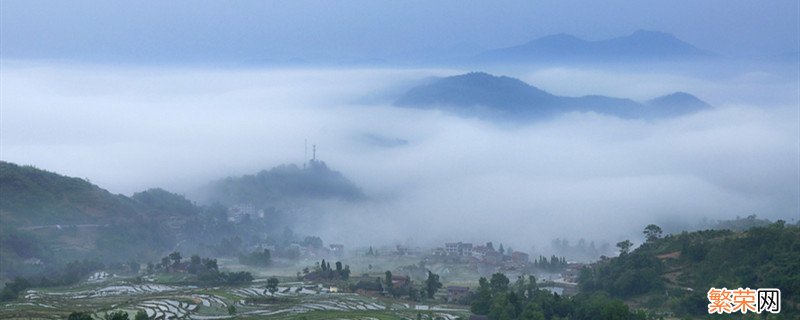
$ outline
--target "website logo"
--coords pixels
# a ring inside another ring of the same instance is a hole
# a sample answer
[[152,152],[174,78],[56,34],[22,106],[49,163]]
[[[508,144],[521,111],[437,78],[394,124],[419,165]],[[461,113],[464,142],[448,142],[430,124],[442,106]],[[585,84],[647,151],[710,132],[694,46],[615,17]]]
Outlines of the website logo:
[[766,288],[754,290],[749,288],[740,288],[730,290],[724,287],[720,289],[712,287],[707,293],[708,303],[708,314],[720,314],[741,313],[745,314],[749,312],[759,314],[763,312],[770,313],[779,313],[781,304],[781,294],[779,289],[771,288]]

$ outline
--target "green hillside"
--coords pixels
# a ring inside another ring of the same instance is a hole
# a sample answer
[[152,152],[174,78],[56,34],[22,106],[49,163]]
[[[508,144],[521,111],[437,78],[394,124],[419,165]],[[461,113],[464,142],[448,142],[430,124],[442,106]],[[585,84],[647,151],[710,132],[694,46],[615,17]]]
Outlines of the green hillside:
[[189,222],[195,222],[201,210],[182,196],[159,189],[152,189],[138,193],[131,197],[113,194],[83,179],[65,176],[31,167],[0,161],[0,219],[2,223],[0,230],[0,280],[20,275],[31,275],[58,268],[75,259],[88,259],[107,262],[146,261],[157,257],[174,247]]
[[364,200],[366,197],[358,186],[344,176],[341,172],[330,169],[325,162],[318,160],[311,160],[302,168],[293,164],[277,166],[269,170],[264,170],[254,175],[246,175],[239,177],[230,177],[213,182],[206,191],[208,199],[226,205],[233,205],[241,203],[250,203],[260,208],[265,208],[275,206],[279,207],[286,202],[333,199],[345,201],[355,201]]
[[632,304],[679,315],[707,315],[707,292],[711,287],[722,288],[777,288],[782,291],[782,314],[795,315],[800,314],[800,235],[800,225],[786,225],[782,220],[764,227],[757,227],[741,232],[726,230],[708,230],[669,235],[662,238],[654,236],[631,253],[623,253],[618,257],[602,260],[584,269],[579,278],[580,289],[585,292],[605,292],[613,296],[625,299]]
[[29,166],[21,166],[7,162],[0,162],[0,194],[3,198],[0,202],[0,218],[4,223],[19,226],[51,225],[56,224],[98,224],[125,221],[129,221],[136,218],[140,209],[137,203],[122,195],[114,195],[83,179],[64,176]]

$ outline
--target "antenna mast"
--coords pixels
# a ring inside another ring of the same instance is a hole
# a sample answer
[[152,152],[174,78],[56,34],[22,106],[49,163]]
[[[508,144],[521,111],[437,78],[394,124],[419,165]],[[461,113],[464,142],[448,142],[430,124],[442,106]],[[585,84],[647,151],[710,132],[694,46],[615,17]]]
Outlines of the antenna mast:
[[316,145],[312,145],[312,153],[313,157],[312,160],[316,160]]

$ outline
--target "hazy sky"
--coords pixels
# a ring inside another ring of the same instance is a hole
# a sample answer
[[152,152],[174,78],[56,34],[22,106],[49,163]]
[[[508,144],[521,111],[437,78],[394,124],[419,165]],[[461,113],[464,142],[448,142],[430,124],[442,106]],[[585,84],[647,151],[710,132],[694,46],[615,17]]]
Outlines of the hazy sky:
[[[333,205],[320,209],[338,220],[314,231],[329,242],[353,241],[351,232],[380,224],[384,241],[402,240],[410,236],[434,241],[507,241],[522,249],[536,241],[579,234],[611,241],[640,236],[643,225],[655,222],[695,222],[702,217],[725,219],[754,214],[773,219],[796,219],[800,210],[800,86],[796,71],[799,63],[742,68],[726,59],[712,66],[701,64],[655,70],[650,64],[618,69],[566,66],[533,66],[485,71],[516,77],[552,93],[573,96],[603,94],[642,101],[677,91],[691,92],[715,107],[689,116],[658,121],[626,120],[594,114],[568,114],[555,119],[511,128],[476,119],[467,119],[432,110],[411,110],[391,107],[392,98],[409,84],[431,76],[448,76],[473,71],[436,68],[367,68],[246,66],[252,61],[305,59],[331,62],[379,59],[402,61],[519,44],[541,36],[563,32],[594,40],[629,34],[638,29],[666,31],[699,47],[728,56],[769,56],[799,50],[799,1],[283,1],[0,1],[0,6],[0,159],[88,179],[111,192],[128,194],[155,186],[186,194],[210,181],[230,175],[251,174],[277,165],[303,162],[303,139],[319,146],[317,155],[380,201],[361,206]],[[407,144],[389,147],[369,142],[376,138],[406,140]],[[236,69],[206,65],[217,64],[244,64]]]
[[[345,242],[348,246],[399,241],[500,241],[525,251],[533,244],[545,245],[554,237],[601,239],[611,242],[641,235],[641,228],[648,223],[692,225],[702,218],[726,219],[749,215],[792,221],[800,210],[800,129],[797,82],[756,74],[724,80],[707,80],[671,74],[635,73],[557,68],[510,74],[539,84],[551,92],[573,94],[608,93],[642,100],[678,90],[689,91],[714,104],[714,109],[685,117],[656,121],[626,120],[594,114],[568,114],[550,121],[510,127],[430,110],[392,108],[389,100],[373,99],[365,104],[364,97],[394,92],[397,87],[428,76],[459,74],[464,70],[411,69],[219,69],[63,66],[38,64],[5,64],[1,72],[0,154],[5,161],[28,164],[70,176],[85,177],[107,190],[129,194],[155,186],[187,194],[210,181],[230,175],[252,174],[285,163],[302,163],[304,139],[317,146],[317,156],[349,178],[377,201],[364,205],[329,205],[318,210],[325,214],[297,227],[297,231],[320,235],[328,242]],[[389,147],[364,139],[365,135],[407,140],[408,144]],[[377,229],[382,233],[363,233],[355,240],[352,232]]]
[[287,1],[55,1],[3,0],[0,4],[0,48],[3,58],[21,59],[30,58],[70,59],[106,62],[197,62],[244,63],[263,60],[321,59],[352,60],[377,58],[392,61],[423,57],[455,50],[504,47],[523,43],[541,36],[565,32],[589,39],[602,39],[629,34],[638,29],[656,30],[671,33],[701,48],[730,56],[761,56],[800,51],[800,2],[795,0],[743,1],[720,0],[632,1],[517,0],[509,1],[312,1],[305,0]]

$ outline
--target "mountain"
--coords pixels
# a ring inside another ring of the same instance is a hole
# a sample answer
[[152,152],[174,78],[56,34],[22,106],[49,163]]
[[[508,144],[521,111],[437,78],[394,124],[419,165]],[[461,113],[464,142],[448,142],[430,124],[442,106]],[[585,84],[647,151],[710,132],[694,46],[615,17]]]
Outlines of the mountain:
[[136,193],[131,198],[137,201],[147,207],[144,211],[150,215],[156,214],[165,215],[188,216],[196,215],[198,208],[190,201],[183,196],[169,192],[159,188],[152,188],[145,191]]
[[655,116],[662,117],[679,116],[683,114],[691,113],[697,110],[707,109],[711,107],[709,104],[690,94],[683,92],[676,92],[664,96],[658,97],[648,101],[645,103],[649,106],[651,114]]
[[568,34],[559,34],[546,36],[521,45],[483,52],[474,58],[475,62],[496,63],[554,62],[619,62],[665,60],[694,59],[712,57],[712,53],[702,50],[667,33],[653,31],[639,30],[629,35],[610,39],[595,41],[584,40]]
[[720,230],[705,230],[660,236],[660,230],[632,252],[622,253],[617,257],[602,259],[582,269],[578,280],[581,291],[586,293],[601,292],[633,302],[645,302],[650,310],[674,313],[678,317],[708,316],[707,309],[708,302],[706,294],[711,287],[734,290],[741,287],[754,289],[777,288],[781,290],[782,307],[781,314],[795,320],[800,313],[800,256],[800,225],[787,223],[779,221],[742,231]]
[[412,88],[395,100],[395,106],[429,109],[438,109],[465,116],[482,118],[491,120],[526,121],[549,118],[561,114],[571,112],[593,112],[625,118],[641,118],[650,119],[679,116],[710,108],[708,104],[687,93],[677,92],[642,103],[628,99],[594,95],[578,97],[566,97],[554,95],[530,85],[518,79],[502,76],[495,76],[480,72],[475,72],[442,78]]
[[366,198],[359,188],[338,171],[332,170],[322,161],[313,159],[301,168],[295,165],[282,165],[268,170],[264,170],[254,175],[246,175],[239,177],[230,177],[213,182],[205,191],[207,200],[229,206],[241,204],[252,204],[259,208],[281,207],[288,203],[302,202],[310,200],[319,200],[334,199],[348,201],[357,201]]
[[[214,195],[221,202],[202,207],[196,205],[183,196],[156,188],[136,193],[132,196],[115,195],[83,179],[65,176],[32,167],[0,161],[0,263],[0,281],[19,276],[31,276],[45,273],[72,260],[90,259],[104,262],[153,261],[172,251],[197,252],[208,251],[224,239],[236,236],[247,239],[263,235],[265,231],[292,226],[289,217],[301,219],[293,209],[312,200],[337,199],[348,201],[356,201],[366,198],[359,188],[340,173],[330,169],[322,161],[312,160],[303,168],[291,165],[281,166],[249,176],[223,179],[213,184]],[[255,205],[268,211],[268,216],[232,222],[229,215],[236,206],[244,203]]]
[[551,106],[559,102],[556,96],[531,86],[518,79],[502,76],[498,77],[485,73],[469,73],[462,75],[447,77],[422,85],[412,88],[395,101],[395,105],[421,107],[434,106],[461,113],[465,112],[493,117],[502,117],[507,115],[532,114],[544,116],[552,112],[551,108],[529,108],[530,105]]
[[22,225],[53,224],[100,224],[121,221],[129,221],[136,218],[140,215],[141,205],[131,199],[121,195],[114,195],[103,189],[83,179],[65,176],[28,166],[20,166],[12,163],[0,161],[0,187],[2,198],[0,205],[0,216],[4,224]]
[[198,208],[184,197],[161,189],[151,189],[135,194],[131,197],[113,194],[81,178],[69,177],[30,166],[22,166],[4,161],[0,161],[0,217],[3,223],[21,227],[33,228],[37,226],[74,225],[88,224],[95,225],[118,224],[130,223],[152,218],[167,219],[192,217],[198,213]]
[[[0,257],[0,279],[7,279],[13,276],[44,271],[74,259],[95,259],[115,261],[146,260],[155,259],[170,249],[196,229],[205,229],[198,221],[202,210],[182,196],[159,189],[152,189],[138,193],[131,197],[113,194],[83,179],[65,176],[32,167],[0,161]],[[202,235],[208,238],[208,231]]]

